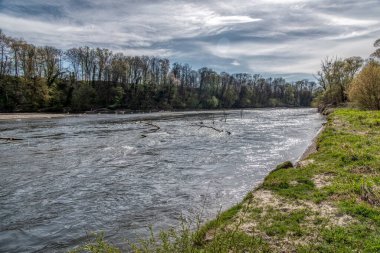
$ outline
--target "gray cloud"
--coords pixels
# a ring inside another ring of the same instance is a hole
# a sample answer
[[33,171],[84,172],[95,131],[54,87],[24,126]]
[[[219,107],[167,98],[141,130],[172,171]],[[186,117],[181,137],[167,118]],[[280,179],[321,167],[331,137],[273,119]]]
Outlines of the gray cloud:
[[380,5],[378,0],[365,0],[361,1],[347,0],[338,1],[326,0],[315,1],[309,0],[293,0],[219,1],[215,0],[207,1],[195,0],[191,1],[115,0],[104,1],[98,0],[69,0],[65,1],[45,0],[0,0],[0,28],[11,36],[22,37],[26,40],[39,45],[47,44],[62,48],[84,45],[106,47],[132,55],[155,55],[169,57],[172,61],[187,62],[195,68],[203,66],[214,67],[217,71],[263,73],[267,75],[283,75],[292,80],[299,78],[312,78],[312,74],[318,70],[320,62],[325,56],[335,56],[348,57],[354,55],[366,57],[373,51],[372,44],[374,40],[380,37]]

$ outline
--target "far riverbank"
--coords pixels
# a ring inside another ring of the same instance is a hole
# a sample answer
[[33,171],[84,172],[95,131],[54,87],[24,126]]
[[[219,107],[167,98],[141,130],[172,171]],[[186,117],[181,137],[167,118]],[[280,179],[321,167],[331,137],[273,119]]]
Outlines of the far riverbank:
[[45,119],[58,118],[62,118],[67,116],[71,114],[57,114],[39,113],[0,113],[0,120],[11,120],[30,119]]

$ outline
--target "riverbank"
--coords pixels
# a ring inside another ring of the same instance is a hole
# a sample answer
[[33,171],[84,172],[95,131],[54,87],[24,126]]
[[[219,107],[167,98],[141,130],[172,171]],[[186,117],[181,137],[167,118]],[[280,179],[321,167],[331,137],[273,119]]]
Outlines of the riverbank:
[[[279,168],[270,173],[261,185],[247,195],[243,201],[222,213],[215,219],[202,226],[193,234],[186,226],[181,232],[163,232],[157,241],[152,239],[139,246],[134,248],[134,252],[376,252],[380,251],[380,148],[380,111],[361,111],[349,109],[339,109],[329,115],[325,128],[316,141],[316,152],[304,157],[297,168]],[[94,249],[107,246],[110,253],[118,250],[100,241],[92,245]]]
[[39,119],[44,119],[61,118],[66,117],[70,114],[60,114],[40,113],[0,113],[0,120],[20,120]]

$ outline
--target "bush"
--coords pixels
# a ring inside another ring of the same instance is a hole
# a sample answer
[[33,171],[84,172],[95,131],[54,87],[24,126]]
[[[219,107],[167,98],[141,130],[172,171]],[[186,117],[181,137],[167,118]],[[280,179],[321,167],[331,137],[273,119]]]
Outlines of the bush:
[[214,96],[211,97],[213,98],[208,99],[207,102],[207,108],[211,109],[215,109],[217,108],[219,104],[219,100]]
[[365,109],[371,109],[380,110],[380,64],[372,61],[366,66],[365,66],[363,70],[356,76],[351,84],[349,91],[349,97],[351,101],[357,103],[361,107]]

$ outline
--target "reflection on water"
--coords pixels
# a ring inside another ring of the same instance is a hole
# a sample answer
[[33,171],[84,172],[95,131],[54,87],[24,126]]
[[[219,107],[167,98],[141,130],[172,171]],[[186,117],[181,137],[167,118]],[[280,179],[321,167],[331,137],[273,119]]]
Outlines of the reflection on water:
[[266,109],[241,111],[211,112],[163,113],[131,115],[91,115],[59,119],[0,122],[0,137],[21,137],[21,141],[0,141],[0,252],[64,251],[83,242],[87,234],[96,231],[105,231],[108,240],[121,245],[127,237],[132,240],[147,234],[149,224],[158,229],[176,225],[181,216],[190,218],[200,214],[207,219],[216,214],[220,207],[224,209],[241,200],[246,193],[260,182],[277,163],[284,160],[297,160],[322,124],[323,118],[313,109]]

